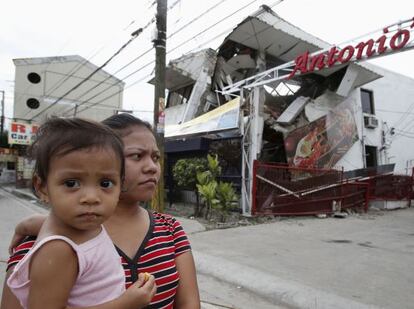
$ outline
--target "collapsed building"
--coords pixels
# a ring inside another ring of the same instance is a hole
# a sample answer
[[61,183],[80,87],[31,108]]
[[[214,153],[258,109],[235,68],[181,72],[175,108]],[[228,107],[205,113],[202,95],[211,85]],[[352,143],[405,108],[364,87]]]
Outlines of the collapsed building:
[[[412,186],[409,177],[396,178],[395,174],[411,174],[413,143],[409,134],[398,134],[398,115],[390,114],[388,110],[403,111],[409,109],[414,92],[414,80],[367,63],[346,61],[355,50],[351,45],[339,52],[339,65],[324,68],[320,58],[314,57],[313,66],[319,66],[320,70],[301,69],[303,74],[295,75],[284,65],[298,59],[298,55],[310,55],[321,50],[328,50],[331,45],[307,33],[284,20],[265,5],[246,18],[224,39],[217,51],[206,49],[171,61],[167,69],[166,86],[169,91],[166,106],[166,150],[170,167],[177,158],[207,153],[211,144],[229,142],[239,146],[238,156],[231,155],[233,178],[239,177],[243,213],[248,214],[256,213],[299,214],[336,211],[338,207],[367,205],[367,193],[371,192],[371,200],[381,199],[384,207],[407,205],[411,199]],[[393,187],[405,185],[400,195],[387,196],[384,187]],[[362,53],[369,54],[371,46],[361,43],[355,51],[361,59]],[[268,77],[272,74],[288,74],[288,78]],[[404,199],[402,204],[388,201]],[[377,181],[380,175],[388,177]],[[271,68],[282,68],[275,71]]]

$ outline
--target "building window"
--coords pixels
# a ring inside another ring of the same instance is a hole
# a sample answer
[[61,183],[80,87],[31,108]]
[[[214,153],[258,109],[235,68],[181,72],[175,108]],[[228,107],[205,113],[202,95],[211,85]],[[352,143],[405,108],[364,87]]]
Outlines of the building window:
[[373,97],[373,92],[365,89],[361,89],[361,99],[362,109],[363,113],[371,114],[374,115],[375,113]]
[[365,155],[366,167],[375,167],[378,165],[377,162],[377,147],[371,146],[365,146]]

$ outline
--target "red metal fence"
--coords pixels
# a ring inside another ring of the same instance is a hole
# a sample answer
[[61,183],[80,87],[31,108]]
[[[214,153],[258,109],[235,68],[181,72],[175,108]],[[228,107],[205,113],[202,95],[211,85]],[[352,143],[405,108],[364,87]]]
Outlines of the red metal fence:
[[332,213],[336,211],[351,208],[367,211],[369,200],[381,198],[386,199],[409,199],[413,196],[412,183],[412,177],[407,176],[385,175],[349,180],[343,178],[344,174],[342,170],[306,168],[300,168],[283,165],[272,164],[255,161],[253,169],[252,210],[253,215],[262,214],[285,215],[306,215],[324,213]]
[[377,175],[363,181],[368,182],[370,187],[369,194],[369,200],[410,200],[413,196],[413,181],[412,176],[402,175],[387,174],[383,175]]

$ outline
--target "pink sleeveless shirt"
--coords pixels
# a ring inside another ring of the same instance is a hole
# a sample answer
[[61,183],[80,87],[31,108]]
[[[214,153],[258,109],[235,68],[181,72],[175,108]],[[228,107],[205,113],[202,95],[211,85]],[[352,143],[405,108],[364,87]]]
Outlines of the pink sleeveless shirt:
[[7,282],[10,288],[19,300],[23,308],[28,308],[28,298],[30,285],[29,272],[30,259],[34,252],[47,242],[54,240],[62,240],[69,244],[77,254],[79,272],[75,284],[72,288],[67,304],[68,306],[81,307],[96,305],[112,300],[120,296],[125,290],[125,278],[120,258],[112,242],[103,226],[100,234],[94,238],[84,243],[77,245],[67,237],[55,235],[44,238],[35,245],[21,261],[17,264]]

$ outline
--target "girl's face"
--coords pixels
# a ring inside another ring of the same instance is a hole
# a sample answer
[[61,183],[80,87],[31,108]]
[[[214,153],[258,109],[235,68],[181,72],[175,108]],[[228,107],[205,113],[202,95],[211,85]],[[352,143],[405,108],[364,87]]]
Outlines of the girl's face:
[[119,158],[112,149],[91,148],[73,151],[67,154],[53,157],[50,161],[49,166],[49,172],[47,176],[47,181],[42,183],[39,178],[34,177],[34,185],[41,199],[51,204],[51,215],[57,219],[62,230],[70,234],[76,231],[82,231],[93,230],[100,227],[101,224],[112,215],[118,202],[121,188],[121,163]]
[[128,203],[135,204],[139,202],[147,201],[151,199],[155,191],[160,175],[161,171],[159,159],[160,159],[160,152],[157,146],[155,138],[151,131],[144,126],[133,126],[132,132],[122,138],[124,144],[125,166],[125,179],[122,192],[120,196],[120,200]]

